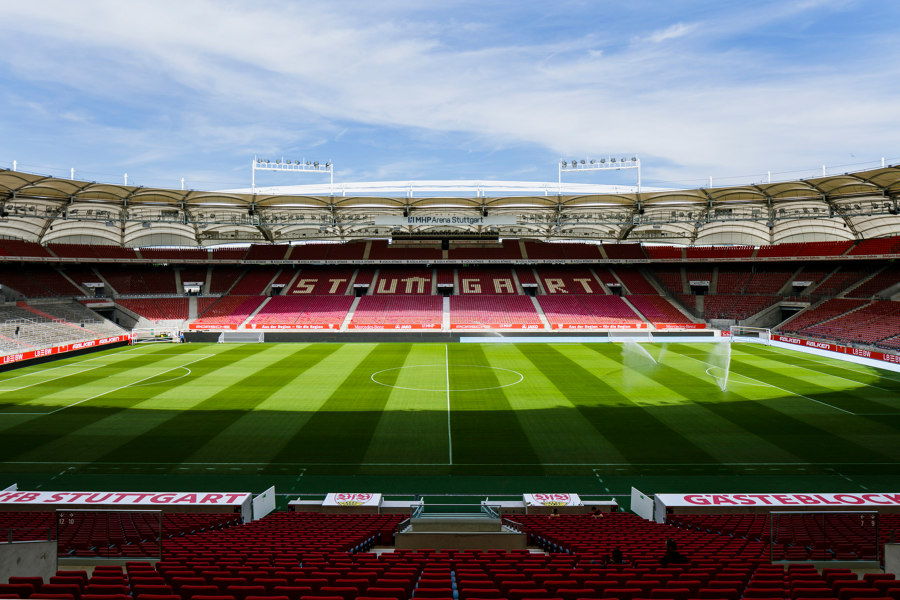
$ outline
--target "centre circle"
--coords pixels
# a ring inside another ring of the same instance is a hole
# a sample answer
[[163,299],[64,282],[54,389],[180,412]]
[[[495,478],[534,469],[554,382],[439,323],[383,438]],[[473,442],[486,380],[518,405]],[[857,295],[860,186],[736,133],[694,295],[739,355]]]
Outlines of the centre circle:
[[[412,365],[390,368],[373,373],[370,378],[376,384],[403,390],[433,392],[465,392],[480,391],[505,388],[519,383],[525,379],[520,372],[505,368],[479,365],[455,365],[448,371],[447,364],[432,364],[430,365]],[[473,380],[472,387],[450,388],[450,372],[457,383],[462,382],[465,387],[465,370],[490,369],[494,371],[499,385],[485,386],[479,386]],[[396,381],[405,373],[413,372],[408,386],[400,385],[396,383],[388,383],[382,380],[390,378]]]

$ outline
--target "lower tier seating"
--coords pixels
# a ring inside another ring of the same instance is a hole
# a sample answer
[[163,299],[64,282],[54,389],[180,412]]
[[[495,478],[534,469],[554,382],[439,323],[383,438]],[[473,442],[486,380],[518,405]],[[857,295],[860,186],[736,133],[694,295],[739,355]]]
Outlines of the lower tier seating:
[[620,297],[611,295],[596,295],[543,295],[537,297],[542,309],[551,325],[597,325],[604,324],[637,326],[644,322]]
[[541,325],[542,323],[535,309],[531,297],[511,295],[468,295],[450,297],[450,320],[451,326],[487,326],[503,328],[513,325]]
[[376,326],[406,326],[436,328],[440,328],[442,321],[442,298],[438,296],[416,295],[383,294],[376,296],[362,296],[351,320],[351,327]]

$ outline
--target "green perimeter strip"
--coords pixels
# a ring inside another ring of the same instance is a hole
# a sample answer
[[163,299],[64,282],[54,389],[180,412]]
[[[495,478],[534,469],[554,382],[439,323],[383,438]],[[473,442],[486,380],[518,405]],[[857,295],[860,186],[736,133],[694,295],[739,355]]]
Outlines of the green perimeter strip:
[[[49,415],[30,417],[25,421],[6,429],[0,437],[0,455],[5,460],[35,461],[55,460],[62,455],[73,461],[95,460],[106,444],[119,445],[123,437],[128,435],[128,422],[140,417],[128,410],[144,401],[148,395],[147,388],[124,388],[114,393],[102,397],[103,405],[99,406],[94,402],[86,402]],[[246,355],[247,351],[239,346],[193,364],[193,374],[200,376],[226,363],[232,354]],[[75,435],[78,431],[96,425],[101,421],[113,417],[122,417],[122,426],[107,429],[105,435],[100,432],[87,438],[80,438]],[[187,384],[190,379],[186,378],[167,386],[167,390]],[[118,460],[123,460],[120,454]]]
[[[454,443],[453,462],[474,464],[489,463],[496,465],[526,463],[530,465],[527,469],[532,474],[541,473],[540,461],[522,426],[517,412],[512,409],[503,389],[493,389],[482,392],[451,392],[451,424]],[[497,388],[501,385],[492,369],[470,369],[469,365],[490,365],[480,344],[465,344],[449,347],[450,389]],[[454,473],[471,472],[473,467],[454,468]],[[486,470],[495,472],[501,469],[492,466]]]
[[[248,375],[211,396],[180,412],[165,411],[169,417],[152,429],[134,438],[100,458],[98,462],[156,462],[171,462],[186,461],[193,454],[261,403],[270,395],[295,378],[298,372],[313,367],[331,353],[337,350],[338,346],[306,346],[266,366],[264,373],[255,369]],[[231,447],[219,447],[222,462],[239,461],[244,458]],[[206,376],[228,379],[227,369],[237,369],[239,361]],[[254,355],[278,349],[271,346],[259,346]]]
[[[372,383],[371,374],[402,365],[414,346],[405,343],[373,346],[347,378],[342,381],[324,404],[282,448],[273,458],[272,462],[298,463],[307,462],[362,463],[392,389]],[[396,380],[400,370],[395,370],[384,374],[382,381],[389,384]],[[398,455],[402,455],[402,449],[398,449]]]
[[660,462],[659,448],[667,448],[665,458],[673,462],[716,463],[715,459],[653,416],[644,408],[635,404],[631,398],[622,394],[606,382],[570,359],[553,346],[521,345],[521,350],[556,386],[576,408],[604,437],[613,443],[621,455],[626,457],[629,462]]

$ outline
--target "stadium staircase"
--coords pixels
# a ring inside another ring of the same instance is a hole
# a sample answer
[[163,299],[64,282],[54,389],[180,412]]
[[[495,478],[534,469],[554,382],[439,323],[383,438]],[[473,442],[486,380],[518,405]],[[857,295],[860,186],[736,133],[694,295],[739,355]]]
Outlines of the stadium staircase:
[[349,310],[340,327],[340,331],[346,331],[349,325],[352,320],[358,306],[361,300],[361,297],[356,297],[353,301]]
[[246,329],[246,325],[251,322],[256,315],[271,301],[272,297],[271,296],[265,298],[262,303],[260,303],[258,307],[250,313],[247,317],[238,327],[238,329]]
[[532,295],[531,299],[539,318],[545,330],[551,330],[552,327],[543,310],[539,302],[537,297],[533,296]]

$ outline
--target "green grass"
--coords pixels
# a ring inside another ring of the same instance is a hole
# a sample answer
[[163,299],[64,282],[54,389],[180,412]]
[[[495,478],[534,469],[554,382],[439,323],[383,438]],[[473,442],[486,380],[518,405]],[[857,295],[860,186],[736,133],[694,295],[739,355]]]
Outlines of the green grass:
[[501,344],[354,344],[146,345],[88,355],[0,374],[0,489],[16,481],[22,489],[221,489],[258,491],[274,483],[279,493],[324,493],[328,491],[381,491],[389,494],[448,493],[516,494],[526,491],[569,491],[600,495],[627,494],[632,484],[646,492],[893,490],[900,472],[900,374],[759,345],[734,344],[727,389],[721,390],[725,344]]

